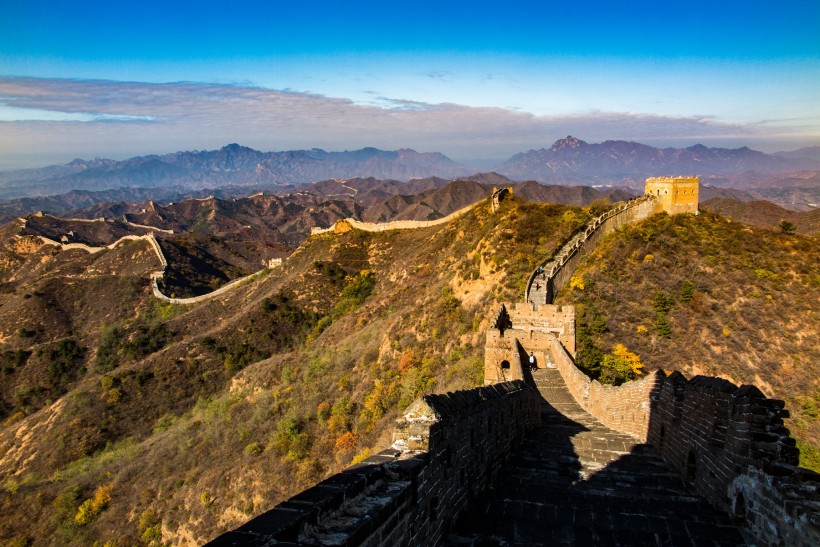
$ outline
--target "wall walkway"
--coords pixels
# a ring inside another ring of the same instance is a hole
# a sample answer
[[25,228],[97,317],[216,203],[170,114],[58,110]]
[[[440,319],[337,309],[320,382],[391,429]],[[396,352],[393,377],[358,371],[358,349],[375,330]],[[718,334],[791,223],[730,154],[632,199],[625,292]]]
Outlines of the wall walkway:
[[542,397],[542,421],[500,471],[492,489],[480,496],[458,520],[445,545],[746,545],[742,535],[726,513],[717,512],[704,500],[690,493],[678,475],[672,472],[650,447],[606,427],[579,406],[566,388],[557,369],[543,369],[532,374]]
[[507,458],[539,420],[538,392],[519,381],[441,395],[427,395],[411,405],[397,423],[391,448],[323,481],[234,530],[213,540],[209,546],[286,544],[318,545],[415,546],[440,544],[455,519],[474,497],[492,483]]
[[613,232],[620,227],[646,218],[662,210],[661,202],[655,196],[645,196],[626,202],[618,203],[612,208],[593,220],[571,238],[555,253],[554,257],[545,260],[539,265],[545,272],[539,275],[537,267],[531,274],[524,293],[524,301],[536,304],[551,304],[556,294],[567,284],[583,258],[594,250],[606,234]]

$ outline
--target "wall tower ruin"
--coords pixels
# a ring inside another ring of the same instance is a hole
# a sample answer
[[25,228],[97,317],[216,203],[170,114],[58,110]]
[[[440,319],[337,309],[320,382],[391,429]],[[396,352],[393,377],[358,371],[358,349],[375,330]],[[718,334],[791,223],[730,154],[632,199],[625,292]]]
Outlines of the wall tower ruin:
[[688,213],[698,214],[699,177],[652,177],[646,179],[645,194],[658,197],[664,210],[669,214]]

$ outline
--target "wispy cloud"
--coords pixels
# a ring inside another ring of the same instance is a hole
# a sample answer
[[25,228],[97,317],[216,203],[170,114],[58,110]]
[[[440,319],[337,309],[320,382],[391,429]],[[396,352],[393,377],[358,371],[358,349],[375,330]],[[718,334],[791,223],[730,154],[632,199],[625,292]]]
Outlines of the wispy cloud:
[[697,142],[741,145],[765,140],[770,137],[797,138],[805,131],[798,123],[723,123],[710,115],[672,117],[630,112],[591,111],[570,115],[544,116],[501,108],[479,108],[447,103],[435,104],[376,96],[371,104],[358,104],[348,99],[240,85],[222,85],[185,82],[156,84],[150,83],[0,77],[0,103],[6,105],[6,115],[0,114],[0,147],[5,165],[38,149],[44,161],[60,161],[74,157],[104,156],[117,157],[189,149],[215,148],[234,141],[263,150],[321,147],[334,150],[373,146],[388,149],[410,147],[424,151],[440,151],[455,158],[504,158],[516,152],[550,145],[555,139],[571,134],[594,143],[608,139],[630,139],[650,144],[679,143],[689,145]]

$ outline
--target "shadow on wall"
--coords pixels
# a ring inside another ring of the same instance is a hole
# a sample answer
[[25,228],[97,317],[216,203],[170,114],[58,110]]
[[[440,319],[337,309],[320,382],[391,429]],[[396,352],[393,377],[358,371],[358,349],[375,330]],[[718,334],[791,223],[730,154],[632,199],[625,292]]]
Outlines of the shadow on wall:
[[654,446],[666,462],[682,476],[690,487],[713,505],[732,514],[747,531],[761,543],[771,545],[820,545],[820,474],[798,467],[799,452],[782,419],[789,416],[782,400],[767,399],[755,386],[746,385],[739,387],[723,379],[701,376],[688,380],[678,371],[663,379],[652,394],[648,434],[648,442]]
[[690,494],[681,479],[666,466],[651,447],[627,436],[608,430],[578,406],[565,389],[546,387],[555,405],[542,398],[542,426],[529,435],[498,475],[498,479],[471,504],[458,520],[448,537],[448,545],[679,545],[704,544],[743,545],[745,541],[727,514],[717,512],[704,501]]

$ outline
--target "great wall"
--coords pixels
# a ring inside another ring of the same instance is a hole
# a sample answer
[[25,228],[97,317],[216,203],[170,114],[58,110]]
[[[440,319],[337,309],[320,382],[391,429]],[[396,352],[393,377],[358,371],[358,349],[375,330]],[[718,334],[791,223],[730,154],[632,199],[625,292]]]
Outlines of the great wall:
[[[82,250],[92,255],[105,250],[110,250],[127,241],[146,241],[156,255],[161,265],[161,269],[150,273],[150,277],[153,295],[159,299],[173,304],[190,305],[205,301],[227,293],[240,286],[262,275],[268,270],[282,265],[282,259],[272,259],[268,261],[265,267],[258,271],[243,277],[238,278],[211,292],[199,296],[184,298],[177,298],[163,294],[159,288],[158,281],[164,277],[168,263],[156,238],[154,231],[172,234],[173,230],[165,230],[133,223],[126,221],[125,224],[150,231],[146,234],[140,235],[126,235],[106,246],[93,246],[82,243],[57,241],[41,235],[34,236],[44,244],[57,247],[64,251],[73,250]],[[62,219],[74,222],[105,222],[105,219]],[[26,218],[21,218],[17,220],[22,223],[21,229],[26,227]],[[41,217],[44,213],[38,213]]]
[[[677,372],[667,375],[659,371],[618,387],[601,385],[575,367],[575,313],[572,306],[551,306],[553,295],[566,285],[576,267],[608,232],[662,210],[671,213],[697,213],[697,179],[649,179],[645,197],[617,206],[592,222],[531,274],[522,303],[500,305],[493,313],[485,344],[485,387],[451,393],[425,396],[413,403],[396,423],[391,447],[323,481],[210,542],[210,546],[291,544],[391,546],[432,545],[820,545],[820,474],[797,467],[798,451],[782,421],[788,414],[782,401],[769,399],[751,384],[739,387],[721,379],[698,376],[689,380]],[[536,371],[525,365],[531,352],[537,360]],[[357,227],[355,223],[347,222],[342,231]]]

